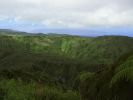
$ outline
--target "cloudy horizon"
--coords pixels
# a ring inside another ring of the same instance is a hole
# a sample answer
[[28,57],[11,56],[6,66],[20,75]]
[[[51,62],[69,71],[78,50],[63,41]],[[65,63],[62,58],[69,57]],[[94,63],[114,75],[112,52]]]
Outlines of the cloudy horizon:
[[[98,33],[100,34],[102,32],[106,32],[109,34],[120,34],[120,32],[123,34],[132,34],[133,32],[133,17],[132,19],[133,13],[133,1],[131,0],[9,0],[0,0],[0,28],[7,28],[21,30],[31,32],[43,32],[43,30],[49,29],[49,33],[51,28],[54,33],[54,30],[67,30],[68,34],[73,28],[73,30],[77,30],[74,34],[78,33],[78,34],[87,34],[87,32],[85,33],[85,30],[102,31]],[[84,31],[78,32],[77,31],[80,30],[84,30]],[[56,31],[59,32],[61,31]]]

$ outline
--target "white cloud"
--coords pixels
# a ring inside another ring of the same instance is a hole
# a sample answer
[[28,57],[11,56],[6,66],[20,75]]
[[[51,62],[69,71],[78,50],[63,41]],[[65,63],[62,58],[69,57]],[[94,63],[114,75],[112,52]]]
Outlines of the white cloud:
[[82,27],[86,28],[90,26],[133,26],[133,0],[0,0],[0,20],[2,20],[5,18],[14,18],[15,21],[19,22],[23,21],[27,21],[33,23],[39,23],[45,25],[43,26],[52,27],[74,27],[74,28],[78,27]]

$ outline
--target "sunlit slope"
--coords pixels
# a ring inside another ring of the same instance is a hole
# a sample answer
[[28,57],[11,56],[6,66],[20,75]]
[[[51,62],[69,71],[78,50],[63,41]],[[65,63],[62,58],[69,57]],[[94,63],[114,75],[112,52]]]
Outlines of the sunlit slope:
[[27,44],[30,49],[35,52],[45,52],[54,53],[66,56],[72,58],[79,59],[85,61],[86,61],[91,64],[111,64],[118,59],[121,55],[125,53],[133,50],[133,39],[129,37],[119,36],[106,36],[94,38],[88,38],[73,36],[30,36],[28,37],[13,37],[14,40],[18,42]]

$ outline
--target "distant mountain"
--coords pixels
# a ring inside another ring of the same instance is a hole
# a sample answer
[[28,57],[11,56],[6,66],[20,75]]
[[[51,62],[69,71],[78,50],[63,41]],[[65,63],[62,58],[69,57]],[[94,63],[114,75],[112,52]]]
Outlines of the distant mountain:
[[5,35],[9,36],[14,35],[33,35],[31,34],[26,32],[16,31],[18,30],[6,29],[0,29],[0,35]]
[[104,36],[104,35],[108,36],[112,35],[117,36],[126,36],[133,37],[133,32],[129,30],[128,31],[125,29],[108,29],[104,28],[106,29],[102,28],[99,29],[95,28],[97,29],[93,29],[89,28],[91,29],[83,29],[85,30],[81,29],[42,29],[34,30],[30,32],[26,32],[20,31],[9,29],[0,29],[0,35],[27,35],[42,36],[48,35],[51,36],[72,36],[70,35],[75,36],[90,37]]
[[9,29],[0,29],[0,32],[20,32],[15,30]]
[[[48,33],[45,35],[50,36],[72,36],[72,35],[66,34],[53,33]],[[75,35],[73,35],[73,36],[77,36]]]
[[94,37],[106,35],[115,35],[128,36],[132,37],[133,36],[133,32],[132,28],[128,28],[116,27],[110,28],[112,27],[90,27],[89,29],[89,27],[85,29],[62,29],[56,28],[58,29],[54,28],[49,28],[37,29],[32,31],[34,34],[34,32],[37,33],[39,32],[44,33],[57,33],[62,34],[77,35],[81,36]]
[[24,35],[29,36],[70,36],[72,35],[66,34],[52,33],[45,33],[47,34],[41,33],[31,33],[19,31],[10,29],[0,29],[0,35],[9,35],[7,36],[16,35],[20,35],[24,36],[22,35],[26,36]]
[[37,29],[39,30],[35,30],[32,32],[38,33],[39,32],[47,34],[47,33],[50,34],[48,33],[53,34],[55,34],[60,35],[58,34],[63,35],[61,34],[70,35],[76,35],[81,36],[94,37],[99,36],[99,32],[90,31],[86,30],[74,29]]

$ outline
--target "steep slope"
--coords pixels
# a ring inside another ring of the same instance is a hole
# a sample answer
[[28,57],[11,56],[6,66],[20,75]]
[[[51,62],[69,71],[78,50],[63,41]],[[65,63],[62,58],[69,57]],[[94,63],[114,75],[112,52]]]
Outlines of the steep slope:
[[133,50],[133,39],[128,37],[116,36],[105,36],[101,37],[98,37],[93,39],[89,45],[84,49],[86,50],[81,50],[85,53],[81,53],[80,57],[84,57],[93,64],[93,63],[108,64],[113,64],[119,57],[125,53],[126,53]]
[[[43,52],[37,49],[37,52],[31,50],[35,50],[33,49],[28,47],[30,46],[26,44],[28,43],[22,43],[14,40],[14,37],[4,36],[2,36],[0,40],[0,47],[1,45],[0,52],[0,69],[1,77],[14,78],[20,78],[26,80],[34,80],[38,82],[47,82],[51,81],[63,84],[68,86],[72,86],[73,83],[76,76],[80,71],[80,69],[83,69],[77,64],[80,63],[76,61],[76,60],[68,58],[64,56],[59,55],[55,53]],[[32,47],[36,49],[36,45]]]
[[67,56],[71,58],[79,59],[83,61],[86,61],[91,64],[113,64],[114,60],[115,61],[123,54],[133,50],[133,38],[121,36],[106,36],[94,38],[87,38],[75,36],[51,36],[45,35],[47,36],[11,36],[7,38],[10,38],[18,43],[23,44],[28,48],[26,49],[31,49],[31,51],[38,52],[44,52],[55,53],[60,55]]
[[25,48],[29,49],[28,50],[36,53],[41,52],[50,53],[60,55],[71,58],[79,60],[90,65],[94,65],[92,64],[99,65],[110,65],[112,64],[119,59],[119,57],[125,53],[126,53],[133,50],[133,38],[122,36],[105,36],[94,38],[83,37],[73,36],[51,36],[47,35],[45,36],[12,36],[8,38],[10,38],[14,41],[16,41],[16,43],[25,44]]
[[30,44],[28,45],[32,47],[31,48],[37,49],[41,49],[43,51],[47,51],[56,53],[65,55],[69,57],[90,61],[91,64],[91,62],[94,63],[102,64],[106,63],[111,64],[115,61],[123,54],[132,50],[133,50],[133,38],[121,36],[106,36],[94,38],[87,38],[75,36],[35,36],[37,37],[33,36],[34,37],[30,36],[32,37],[15,37],[14,39],[18,41],[23,43],[26,42]]

